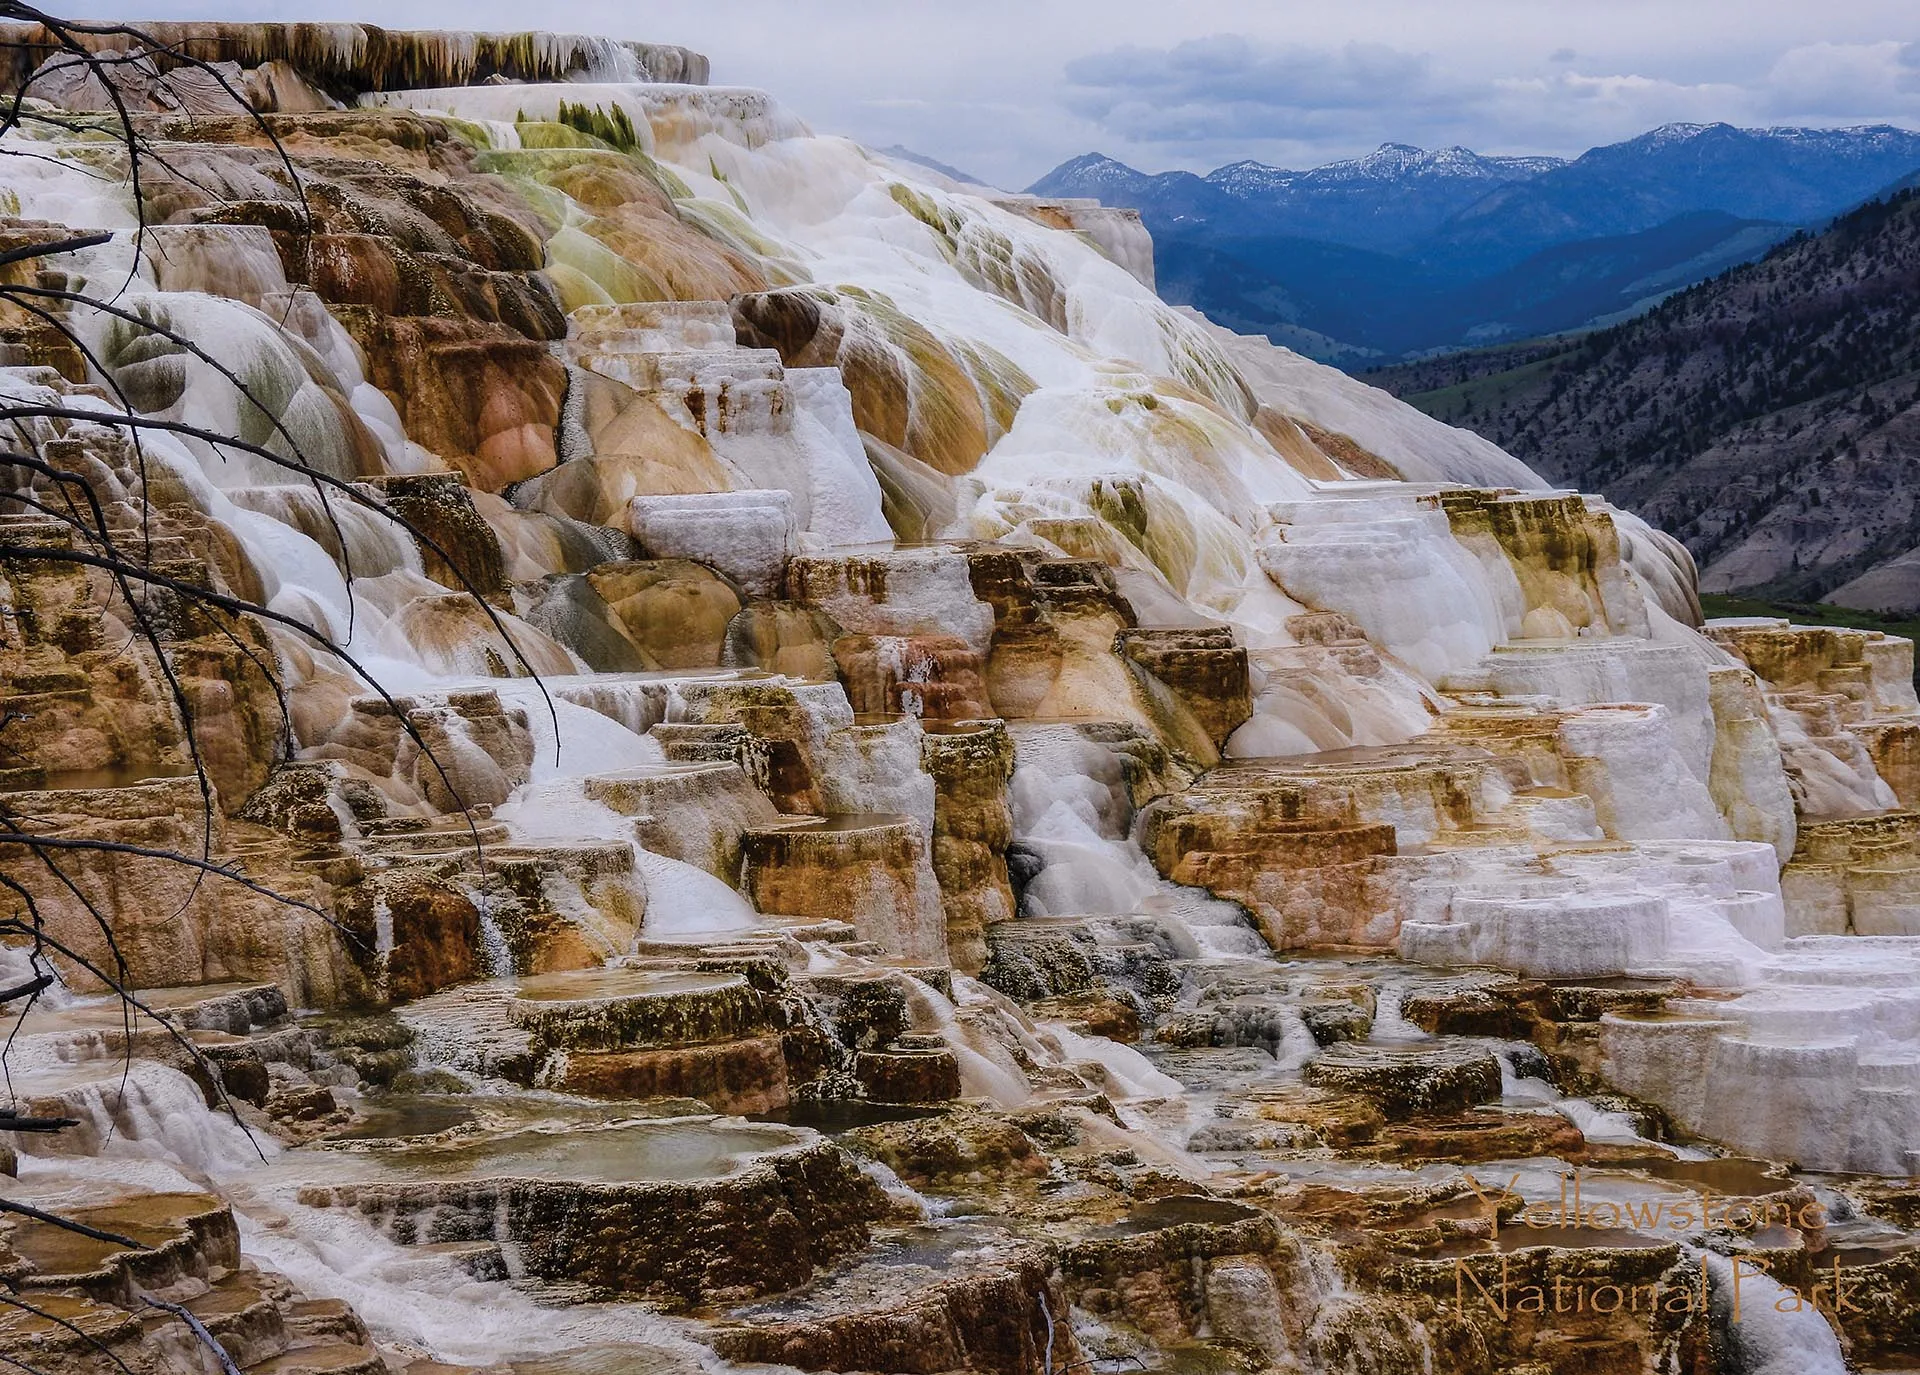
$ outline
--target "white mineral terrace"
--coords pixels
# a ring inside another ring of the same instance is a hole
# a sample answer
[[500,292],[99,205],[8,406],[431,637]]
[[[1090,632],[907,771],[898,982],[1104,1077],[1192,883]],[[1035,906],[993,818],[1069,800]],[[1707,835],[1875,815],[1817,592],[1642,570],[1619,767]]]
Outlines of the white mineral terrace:
[[[1700,621],[1685,551],[1599,498],[1553,490],[1509,455],[1338,374],[1157,300],[1138,222],[973,192],[809,128],[761,91],[620,79],[705,65],[680,51],[511,34],[420,50],[343,25],[334,36],[222,39],[256,90],[281,90],[294,155],[336,206],[294,282],[282,174],[237,135],[155,134],[246,213],[224,214],[171,181],[140,252],[131,192],[73,140],[14,131],[0,177],[8,219],[114,233],[61,263],[73,283],[128,283],[115,309],[71,311],[93,363],[0,369],[6,398],[149,415],[244,437],[412,513],[475,578],[499,629],[416,538],[265,457],[157,431],[144,436],[145,487],[104,428],[45,421],[34,437],[86,450],[118,509],[161,512],[180,559],[330,638],[398,703],[310,638],[262,629],[289,704],[295,761],[268,775],[268,728],[219,726],[224,851],[357,931],[127,862],[87,870],[164,1022],[123,1014],[77,966],[20,1018],[8,1061],[21,1110],[81,1119],[69,1134],[17,1136],[19,1197],[48,1204],[210,1190],[234,1208],[238,1250],[139,1284],[195,1302],[283,1274],[280,1305],[345,1300],[326,1365],[299,1331],[241,1364],[257,1372],[615,1371],[742,1364],[1029,1375],[1175,1367],[1182,1349],[1216,1340],[1276,1371],[1464,1371],[1435,1333],[1453,1258],[1522,1248],[1482,1232],[1463,1168],[1545,1199],[1580,1138],[1621,1151],[1595,1197],[1688,1192],[1667,1170],[1724,1165],[1754,1198],[1811,1171],[1902,1181],[1920,1171],[1920,816],[1920,726],[1911,643],[1870,632]],[[169,710],[154,685],[38,635],[53,593],[7,563],[0,686],[41,713],[34,776],[6,784],[63,830],[198,845],[183,755],[138,757],[87,713]],[[1760,1322],[1700,1314],[1745,1371],[1838,1375],[1837,1329],[1770,1303]],[[1723,1236],[1573,1232],[1539,1243],[1619,1258],[1665,1245],[1656,1273],[1731,1275]],[[1182,1226],[1180,1317],[1146,1317],[1108,1245]],[[1021,1329],[950,1351],[895,1312],[909,1293]],[[1606,1326],[1607,1370],[1678,1369],[1681,1337]],[[944,1164],[897,1142],[946,1120],[997,1126]],[[1456,1154],[1417,1134],[1429,1113],[1516,1133]],[[234,1122],[209,1106],[196,1053],[256,1086]],[[1362,1263],[1342,1248],[1391,1213],[1406,1235]],[[94,641],[126,640],[124,618],[82,585]],[[1576,1369],[1546,1344],[1487,1357],[1525,1370]],[[210,724],[243,692],[196,668]],[[141,1375],[193,1370],[185,1350],[143,1348]],[[1895,1228],[1859,1245],[1879,1263],[1912,1247]],[[89,922],[48,895],[55,925],[85,944]],[[5,529],[46,531],[46,519],[3,502]],[[222,371],[273,402],[269,427]],[[133,1302],[109,1275],[84,1302]],[[125,787],[59,786],[105,768]],[[125,313],[195,341],[165,346]]]

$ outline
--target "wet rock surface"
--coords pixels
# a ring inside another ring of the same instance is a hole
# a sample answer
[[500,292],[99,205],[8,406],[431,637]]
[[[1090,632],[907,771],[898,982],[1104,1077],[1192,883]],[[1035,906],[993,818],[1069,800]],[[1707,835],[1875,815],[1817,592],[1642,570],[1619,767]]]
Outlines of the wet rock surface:
[[1420,1112],[1455,1110],[1493,1099],[1500,1093],[1500,1067],[1492,1052],[1450,1052],[1410,1047],[1387,1047],[1342,1043],[1323,1052],[1310,1063],[1306,1081],[1314,1086],[1358,1094],[1375,1102],[1389,1118],[1405,1118]]
[[798,1132],[686,1118],[652,1123],[593,1125],[571,1132],[522,1131],[343,1153],[342,1161],[319,1172],[345,1175],[341,1183],[303,1182],[298,1196],[309,1207],[354,1209],[402,1245],[479,1241],[511,1242],[527,1273],[548,1281],[570,1281],[600,1291],[692,1304],[788,1288],[865,1241],[867,1221],[885,1211],[878,1192],[835,1147]]
[[732,1309],[713,1333],[717,1352],[740,1361],[775,1361],[809,1370],[879,1368],[924,1375],[951,1368],[1020,1374],[1045,1371],[1050,1361],[1073,1358],[1072,1334],[1056,1332],[1048,1307],[1050,1285],[1045,1254],[989,1235],[957,1255],[965,1236],[906,1233],[881,1238],[861,1265],[770,1306]]

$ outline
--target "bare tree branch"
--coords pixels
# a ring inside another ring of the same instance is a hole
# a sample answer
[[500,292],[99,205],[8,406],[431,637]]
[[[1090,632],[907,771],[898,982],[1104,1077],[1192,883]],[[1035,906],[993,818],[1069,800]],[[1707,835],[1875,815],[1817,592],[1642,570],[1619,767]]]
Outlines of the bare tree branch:
[[117,1233],[102,1230],[0,1196],[0,1211],[18,1215],[96,1240],[123,1246],[131,1250],[144,1251],[151,1249],[147,1244]]

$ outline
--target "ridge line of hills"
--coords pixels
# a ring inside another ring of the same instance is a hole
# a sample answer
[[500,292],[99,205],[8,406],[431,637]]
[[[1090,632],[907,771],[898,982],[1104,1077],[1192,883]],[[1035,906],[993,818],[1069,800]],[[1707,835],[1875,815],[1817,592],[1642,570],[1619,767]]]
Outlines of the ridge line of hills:
[[1370,154],[1298,172],[1243,160],[1208,172],[1143,173],[1097,153],[1068,160],[1027,188],[1038,195],[1084,197],[1139,210],[1155,241],[1155,264],[1163,295],[1243,332],[1259,333],[1317,359],[1353,369],[1407,360],[1427,353],[1606,325],[1644,309],[1676,290],[1763,255],[1776,244],[1890,190],[1920,169],[1920,132],[1884,125],[1815,129],[1671,124],[1571,159],[1485,156],[1459,147],[1431,151],[1390,143]]

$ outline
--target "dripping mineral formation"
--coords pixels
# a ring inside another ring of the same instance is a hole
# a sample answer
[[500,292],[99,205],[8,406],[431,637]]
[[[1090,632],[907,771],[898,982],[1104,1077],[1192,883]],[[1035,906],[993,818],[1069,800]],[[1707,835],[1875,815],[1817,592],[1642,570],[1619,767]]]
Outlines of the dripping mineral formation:
[[[282,624],[173,615],[164,645],[214,787],[212,854],[303,908],[147,856],[198,851],[207,817],[164,675],[103,575],[17,556],[0,567],[5,814],[42,835],[125,842],[78,854],[70,889],[5,845],[0,868],[33,893],[50,935],[92,963],[114,959],[81,897],[105,914],[148,1014],[129,1022],[76,959],[7,1032],[14,1106],[79,1126],[12,1142],[4,1197],[73,1217],[116,1242],[7,1217],[0,1269],[38,1308],[0,1314],[0,1357],[48,1375],[214,1371],[184,1312],[248,1375],[716,1370],[730,1362],[916,1375],[1188,1370],[1343,1372],[1773,1371],[1812,1375],[1919,1360],[1920,723],[1910,642],[1860,631],[1700,619],[1687,555],[1664,534],[1343,376],[1156,300],[1139,221],[1096,205],[997,195],[811,132],[767,94],[706,84],[707,60],[677,49],[544,34],[394,33],[356,25],[160,25],[224,75],[124,51],[110,82],[42,70],[29,110],[127,108],[152,149],[140,204],[98,132],[30,122],[4,139],[6,244],[109,232],[58,275],[118,292],[114,310],[6,317],[0,389],[76,413],[21,436],[57,470],[84,475],[173,575],[319,628],[375,673],[387,696]],[[255,453],[90,421],[121,405],[288,453],[407,517],[432,543]],[[1739,1274],[1744,1304],[1499,1312],[1461,1292],[1723,1293]],[[6,547],[68,548],[50,478],[10,469]],[[1714,1224],[1645,1223],[1711,1192]],[[52,49],[14,32],[16,88]],[[1532,1226],[1572,1178],[1572,1222]]]

